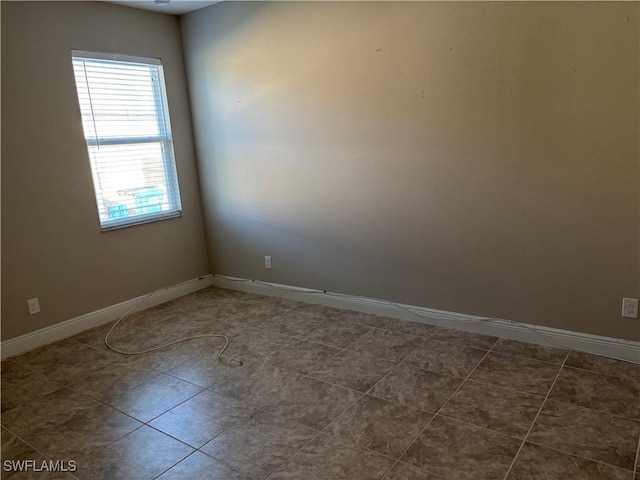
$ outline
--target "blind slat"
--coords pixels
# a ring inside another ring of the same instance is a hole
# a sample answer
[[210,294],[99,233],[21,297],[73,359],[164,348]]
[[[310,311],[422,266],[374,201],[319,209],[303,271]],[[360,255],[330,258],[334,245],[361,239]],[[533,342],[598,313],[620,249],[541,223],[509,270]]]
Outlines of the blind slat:
[[72,60],[83,127],[89,155],[101,225],[105,229],[174,216],[181,213],[181,209],[162,66],[156,59],[142,59],[134,56],[119,60],[117,55],[105,59],[103,54],[73,51]]

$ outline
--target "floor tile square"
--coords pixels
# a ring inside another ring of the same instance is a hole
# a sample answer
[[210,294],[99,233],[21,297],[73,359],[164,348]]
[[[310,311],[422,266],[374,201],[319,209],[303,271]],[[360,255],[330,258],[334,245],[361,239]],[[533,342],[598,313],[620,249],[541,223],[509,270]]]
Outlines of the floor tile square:
[[266,363],[267,364],[250,364],[242,366],[236,373],[209,388],[213,392],[242,401],[254,406],[259,407],[272,403],[287,389],[303,377],[300,374],[286,370],[278,366]]
[[278,308],[282,310],[291,310],[303,304],[304,302],[283,297],[267,295],[255,294],[252,298],[247,300],[258,304],[267,307],[274,307]]
[[244,306],[242,302],[232,302],[217,298],[202,298],[204,297],[189,299],[186,297],[176,300],[175,307],[181,312],[205,316],[212,318],[221,319],[225,318],[241,310]]
[[324,317],[329,317],[343,312],[343,310],[338,308],[331,307],[319,304],[303,302],[297,306],[290,311],[297,313],[304,313],[316,315]]
[[177,339],[187,334],[172,330],[169,334],[156,327],[152,329],[148,329],[130,326],[126,327],[121,321],[109,335],[108,340],[109,344],[112,348],[109,348],[104,341],[105,337],[101,339],[96,339],[94,347],[113,355],[114,353],[123,361],[137,358],[133,356],[126,356],[117,352],[117,350],[132,353],[136,353],[151,349],[168,342]]
[[258,328],[250,327],[246,327],[246,330],[235,337],[226,350],[225,354],[239,359],[246,363],[253,361],[257,358],[265,357],[272,353],[276,350],[278,345],[284,345],[292,338],[278,333]]
[[[99,325],[70,337],[69,340],[73,340],[90,346],[104,350],[108,350],[108,349],[104,342],[104,338],[115,322],[114,320],[105,324]],[[134,330],[138,328],[123,323],[118,329],[125,330]]]
[[225,318],[229,321],[232,321],[241,324],[256,327],[262,324],[269,319],[283,314],[289,310],[267,303],[260,303],[258,304],[247,304],[240,310]]
[[1,390],[1,412],[3,413],[17,406],[19,406],[62,388],[62,384],[56,382],[17,363],[10,360],[2,361],[0,386]]
[[520,356],[550,363],[562,364],[569,352],[563,349],[522,342],[514,340],[504,339],[500,339],[495,345],[492,351],[498,353]]
[[474,369],[487,353],[486,351],[460,345],[443,342],[436,340],[431,339],[427,340],[408,356],[404,363],[424,369],[443,374],[464,378]]
[[393,463],[393,460],[336,438],[327,434],[320,434],[294,455],[291,459],[269,478],[269,480],[298,480],[303,479],[326,480],[378,480]]
[[162,374],[161,373],[147,368],[142,368],[134,364],[128,364],[128,365],[108,367],[72,383],[68,386],[73,389],[91,397],[99,401],[107,403],[114,395],[125,392],[135,387]]
[[544,405],[527,440],[533,443],[556,449],[588,459],[598,461],[633,471],[640,430],[640,422],[560,402],[548,400]]
[[52,459],[77,459],[87,454],[94,449],[101,448],[140,427],[141,423],[109,407],[102,405],[98,405],[92,408],[84,410],[77,415],[63,423],[41,431],[30,439],[35,448]]
[[106,447],[96,449],[77,461],[77,474],[79,478],[97,480],[151,480],[192,453],[193,449],[174,439],[147,426],[143,426]]
[[340,350],[336,348],[299,339],[293,338],[288,338],[285,340],[281,340],[271,346],[271,350],[265,357],[272,363],[302,374],[306,374],[321,367],[325,362],[340,352]]
[[444,477],[439,476],[401,462],[397,462],[389,472],[384,476],[382,480],[444,480]]
[[291,421],[259,411],[243,422],[234,426],[201,448],[201,451],[213,457],[224,461],[237,469],[258,479],[264,479],[316,435],[316,431]]
[[[209,316],[198,314],[193,314],[181,313],[178,315],[173,315],[164,319],[155,326],[153,330],[157,332],[155,345],[159,345],[170,342],[193,336],[202,335],[226,335],[229,339],[233,338],[245,330],[245,326],[226,316],[220,318],[213,316]],[[211,346],[211,350],[217,352],[224,346],[224,340],[213,337],[209,340]]]
[[157,480],[252,480],[251,478],[216,459],[202,453],[196,451],[161,475]]
[[13,360],[60,383],[66,384],[95,372],[105,367],[123,363],[121,359],[117,354],[100,350],[70,339],[66,339],[16,357]]
[[378,328],[375,328],[370,331],[356,340],[347,347],[349,349],[381,358],[394,362],[399,362],[419,346],[422,342],[422,338],[420,337]]
[[305,339],[313,342],[320,343],[340,348],[343,348],[350,344],[366,333],[371,330],[371,327],[346,320],[335,320],[331,318],[315,328],[310,330],[303,335]]
[[195,292],[208,297],[223,299],[230,301],[248,301],[255,297],[260,297],[260,295],[248,292],[237,290],[228,289],[213,285],[213,286],[202,289],[197,292]]
[[42,431],[54,426],[60,425],[80,413],[99,405],[93,399],[64,387],[60,389],[29,402],[20,405],[2,414],[1,419],[2,425],[6,427],[19,436],[28,441]]
[[332,422],[326,431],[346,441],[377,452],[390,457],[398,458],[416,437],[431,418],[431,414],[382,399],[365,395],[360,400]]
[[160,315],[164,314],[168,312],[175,312],[179,306],[180,300],[188,296],[189,295],[172,300],[168,301],[155,305],[147,307],[148,302],[144,301],[136,307],[139,308],[143,308],[145,309],[139,312],[147,312],[151,313],[155,315]]
[[[567,358],[566,366],[616,376],[628,378],[640,383],[640,364],[636,364],[581,352],[572,351]],[[640,363],[640,352],[637,359]]]
[[526,435],[542,404],[544,398],[497,387],[466,381],[449,400],[440,412],[441,415],[497,431],[504,434],[522,438]]
[[439,409],[462,382],[460,379],[400,364],[396,368],[373,387],[369,393],[374,396],[433,413]]
[[405,462],[447,478],[465,480],[502,480],[509,468],[520,446],[521,440],[489,430],[436,416],[432,421],[409,448],[401,460]]
[[565,367],[561,372],[557,381],[550,395],[552,399],[614,414],[640,419],[640,384],[628,378],[618,377]]
[[199,448],[206,443],[230,427],[249,417],[255,410],[241,403],[208,391],[203,391],[153,420],[149,425],[195,448]]
[[127,357],[130,363],[137,367],[157,370],[161,372],[166,372],[185,362],[192,360],[194,358],[208,358],[216,355],[223,343],[219,340],[208,338],[199,338],[188,341],[180,342],[148,353]]
[[115,393],[109,398],[104,400],[105,403],[145,423],[167,411],[202,391],[202,388],[167,375],[162,374],[125,391]]
[[177,311],[177,303],[173,302],[167,302],[167,303],[152,307],[127,315],[120,324],[123,327],[135,327],[149,329],[153,329],[159,321],[180,312]]
[[375,327],[380,324],[384,317],[372,314],[367,313],[348,310],[341,310],[340,312],[335,314],[330,317],[331,320],[337,321],[354,323],[363,325],[371,327]]
[[410,321],[387,317],[381,317],[378,327],[393,331],[417,336],[428,337],[435,333],[438,327],[425,323]]
[[495,344],[498,339],[497,337],[446,328],[439,328],[433,335],[431,338],[442,341],[482,349],[488,350]]
[[506,480],[546,480],[551,479],[574,480],[632,480],[632,473],[626,470],[567,454],[527,442],[519,454]]
[[270,317],[263,320],[259,327],[273,331],[284,335],[297,336],[303,336],[309,331],[321,325],[325,322],[326,318],[320,316],[294,311],[285,312],[279,315]]
[[319,368],[308,374],[312,377],[355,390],[365,392],[393,368],[395,364],[375,357],[345,350],[332,358]]
[[[1,445],[0,449],[3,461],[8,460],[21,460],[34,459],[42,455],[33,448],[33,447],[27,444],[3,427],[2,428],[0,437]],[[2,476],[8,476],[8,472],[3,469]]]
[[240,361],[226,356],[219,357],[215,354],[206,356],[195,356],[178,363],[176,366],[167,370],[168,374],[201,387],[207,388],[235,373],[238,369],[242,368]]
[[282,395],[274,402],[262,408],[277,415],[289,418],[314,429],[321,430],[363,394],[347,388],[341,387],[308,377],[305,377],[294,383],[289,389],[283,391]]
[[546,395],[561,367],[558,365],[525,358],[494,353],[489,353],[471,375],[470,378],[479,382],[539,395]]

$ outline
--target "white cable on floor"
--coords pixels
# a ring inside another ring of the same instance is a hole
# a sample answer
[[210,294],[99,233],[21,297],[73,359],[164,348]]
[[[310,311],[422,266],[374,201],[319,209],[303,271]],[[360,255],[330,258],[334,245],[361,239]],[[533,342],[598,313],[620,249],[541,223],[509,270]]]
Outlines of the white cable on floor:
[[[109,342],[109,337],[113,331],[122,320],[129,315],[129,313],[140,305],[145,300],[161,291],[166,290],[166,288],[162,288],[141,297],[120,317],[116,321],[106,334],[104,338],[105,345],[112,351],[125,355],[138,355],[159,350],[166,347],[187,341],[203,338],[223,338],[225,341],[224,347],[219,351],[216,357],[219,359],[229,346],[229,340],[226,335],[218,334],[205,334],[186,337],[143,350],[132,352],[125,351],[113,346]],[[234,359],[236,361],[242,366],[244,362]]]
[[[562,348],[579,352],[593,354],[592,352],[564,344],[556,340],[552,337],[526,324],[511,320],[497,318],[483,317],[475,317],[476,320],[487,322],[494,321],[500,321],[515,325],[528,330],[544,338],[550,342]],[[304,288],[291,288],[258,280],[230,277],[223,275],[215,274],[214,276],[222,278],[229,281],[244,283],[254,283],[276,289],[298,293],[305,293],[319,295],[328,295],[327,291],[323,290]],[[428,315],[416,311],[404,305],[389,300],[366,297],[359,297],[368,300],[382,303],[399,308],[419,317],[426,318],[433,318]],[[631,360],[625,360],[602,354],[596,354],[599,356],[640,366],[640,362],[636,362]],[[331,292],[330,295],[336,297],[352,298],[350,295]]]

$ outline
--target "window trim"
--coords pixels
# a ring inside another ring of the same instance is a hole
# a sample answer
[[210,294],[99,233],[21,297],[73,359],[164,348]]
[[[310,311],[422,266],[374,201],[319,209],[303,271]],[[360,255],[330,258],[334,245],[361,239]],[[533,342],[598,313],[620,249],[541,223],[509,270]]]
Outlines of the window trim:
[[[76,59],[98,60],[136,64],[160,67],[150,71],[153,78],[153,90],[154,104],[156,111],[156,119],[165,119],[158,122],[158,135],[134,137],[110,137],[86,136],[83,125],[83,136],[87,149],[92,177],[93,188],[101,231],[104,232],[183,216],[182,201],[180,194],[172,131],[170,122],[169,109],[163,66],[160,58],[135,56],[112,53],[96,52],[72,49],[71,54],[72,65]],[[166,211],[135,216],[128,218],[102,219],[100,200],[98,196],[102,197],[102,191],[96,190],[96,174],[90,148],[102,145],[122,145],[133,144],[140,145],[146,143],[159,144],[167,197],[170,205],[176,207]],[[80,102],[78,88],[76,84],[76,99]],[[77,81],[74,68],[73,78]]]

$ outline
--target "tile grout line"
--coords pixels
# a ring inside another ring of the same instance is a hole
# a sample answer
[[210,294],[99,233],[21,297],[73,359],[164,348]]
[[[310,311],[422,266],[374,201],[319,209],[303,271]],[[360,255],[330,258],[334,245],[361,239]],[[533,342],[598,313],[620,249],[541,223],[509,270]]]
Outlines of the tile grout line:
[[[273,364],[270,364],[276,367],[302,376],[290,386],[284,389],[278,397],[279,399],[299,381],[306,378],[316,381],[320,381],[339,388],[350,390],[358,394],[354,401],[349,404],[343,411],[325,425],[322,429],[318,430],[314,428],[300,423],[296,420],[292,420],[294,423],[317,431],[314,435],[291,455],[264,479],[267,480],[272,475],[289,462],[291,458],[304,448],[316,438],[334,421],[364,397],[365,393],[351,388],[342,386],[323,380],[309,376],[312,372],[305,374]],[[345,351],[345,348],[333,347],[339,349],[336,353],[321,363],[321,365],[336,357]],[[247,404],[252,408],[266,413],[273,416],[279,416],[263,408]],[[246,419],[237,423],[225,430],[225,432],[233,427],[245,421]],[[221,433],[206,443],[208,443],[219,436],[224,432]]]
[[[79,390],[73,388],[69,386],[68,388],[75,392],[80,394],[98,403],[99,404],[107,407],[125,415],[139,422],[144,425],[147,425],[154,420],[180,405],[190,400],[201,393],[208,390],[208,389],[198,386],[189,382],[184,382],[201,389],[200,391],[183,400],[147,421],[144,421],[136,417],[132,414],[128,413],[113,405],[106,403],[102,400],[93,397]],[[137,384],[132,388],[136,388],[150,382],[159,376],[149,379]],[[175,378],[170,375],[166,375]]]
[[[375,386],[381,382],[401,365],[405,365],[404,362],[408,356],[408,355],[401,360],[397,362],[392,362],[396,364],[386,373],[381,377],[370,387],[364,392],[364,395],[370,395]],[[354,352],[356,353],[363,354],[360,352]],[[409,353],[411,353],[417,349],[417,347],[413,351]],[[375,397],[375,395],[371,395],[371,396]],[[391,402],[394,403],[400,403],[396,402]],[[367,355],[366,353],[362,355]],[[378,356],[374,358],[379,358]],[[432,372],[435,373],[437,372]]]
[[634,466],[634,476],[637,476],[636,472],[640,472],[640,436],[639,434],[638,444],[637,448],[635,461]]
[[[350,390],[356,392],[359,396],[321,429],[307,442],[298,449],[289,457],[273,472],[264,480],[266,480],[270,477],[282,467],[288,463],[291,458],[321,434],[328,427],[352,407],[358,403],[375,385],[393,371],[401,363],[384,360],[395,364],[389,371],[373,384],[370,388],[363,392],[349,387],[338,385],[328,381],[311,376],[312,372],[305,374],[301,374],[295,371],[304,378],[326,383],[333,386]],[[379,358],[372,355],[354,351],[346,348],[357,340],[357,339],[341,348],[336,354],[326,360],[323,364],[336,357],[345,351],[349,353],[355,353],[363,355],[368,355],[374,358]],[[357,338],[360,338],[368,333],[378,327],[373,327]],[[354,446],[379,454],[381,453],[356,445]],[[276,414],[262,408],[258,408],[272,415]],[[294,422],[309,428],[313,428],[299,423],[295,419]],[[286,391],[290,390],[293,385],[285,390]],[[391,459],[393,458],[380,454]]]
[[311,438],[306,442],[291,455],[272,472],[263,480],[269,480],[273,474],[277,472],[289,462],[293,456],[294,456],[303,449],[324,432],[324,430],[360,400],[365,395],[361,393],[359,397],[358,397],[351,403],[337,416],[320,430]]
[[[357,393],[358,395],[347,407],[323,427],[312,437],[293,453],[263,480],[269,480],[273,474],[279,471],[283,467],[299,452],[321,435],[325,430],[328,427],[339,418],[348,410],[356,404],[364,397],[366,393],[352,388],[346,387],[329,382],[310,376],[313,372],[302,374],[295,372],[302,376],[302,378],[308,378],[312,380],[321,381],[334,386],[342,388],[347,388]],[[345,348],[356,341],[357,339],[341,348],[335,346],[340,350],[320,364],[323,365],[344,352],[350,352],[352,351]],[[372,327],[366,332],[358,337],[359,339],[377,327]],[[268,412],[269,414],[273,415],[273,413]],[[290,386],[287,390],[291,388]]]
[[594,460],[596,459],[586,457],[572,452],[563,450],[559,448],[546,445],[533,441],[529,440],[528,443],[550,450],[572,457],[578,458],[585,461],[598,464],[607,466],[615,469],[622,470],[628,472],[632,472],[626,468],[599,460]]
[[[373,357],[391,363],[395,363],[391,370],[384,375],[371,387],[362,393],[367,395],[428,413],[432,412],[410,405],[380,397],[372,393],[372,391],[376,384],[389,375],[401,365],[442,376],[461,380],[465,383],[469,381],[486,386],[536,398],[544,398],[543,395],[539,395],[528,392],[489,383],[465,377],[460,377],[431,370],[406,362],[408,356],[397,362],[386,360],[380,357],[376,357],[370,354],[344,348],[326,361],[328,361],[334,358],[344,351],[360,355]],[[352,390],[359,393],[362,391],[334,383],[325,379],[313,376],[313,372],[304,374],[294,370],[276,365],[272,365],[313,380],[320,381],[340,388]],[[574,404],[566,401],[556,400],[561,403],[621,418],[633,420],[637,420],[636,418],[618,414],[614,414],[610,412]],[[205,389],[209,390],[217,384],[227,379],[237,373],[234,372],[209,387]],[[505,354],[505,355],[532,360],[539,361],[526,356]],[[546,362],[541,362],[551,365],[562,367],[562,364]],[[485,358],[483,356],[479,363]],[[496,352],[491,351],[491,353],[500,353]],[[489,350],[483,352],[486,354]],[[181,378],[175,377],[181,380]]]
[[[325,432],[323,431],[333,423],[348,410],[360,401],[367,394],[357,391],[356,392],[362,395],[352,403],[343,411],[321,429],[317,431],[316,435],[312,438],[289,457],[273,472],[264,480],[267,480],[291,459],[296,454],[321,434]],[[383,457],[395,462],[397,460],[393,457],[367,447],[362,446],[352,442],[340,439],[339,437],[335,437],[335,438],[343,441],[357,448],[370,452],[375,455]],[[291,420],[299,425],[316,430],[316,429],[300,423],[294,420]],[[263,410],[267,413],[274,415],[270,412]],[[326,432],[328,435],[335,436],[330,433]],[[429,411],[424,413],[430,413]]]
[[[384,474],[381,478],[388,474],[401,460],[400,459],[405,455],[408,450],[428,427],[446,405],[451,398],[455,395],[466,382],[478,367],[492,351],[495,346],[498,342],[498,338],[494,343],[464,379],[460,383],[452,393],[448,396],[440,407],[436,411],[428,422],[408,444],[408,445],[399,456],[398,458]],[[428,473],[433,473],[418,467],[416,467]]]
[[193,449],[193,451],[187,456],[172,465],[159,476],[163,474],[174,467],[179,463],[180,463],[190,456],[197,452],[222,463],[228,467],[253,479],[256,478],[225,461],[215,457],[203,451],[202,448],[217,438],[236,426],[246,421],[252,414],[234,423],[217,434],[212,438],[208,440],[202,445],[199,447],[195,447],[178,438],[151,425],[146,425],[162,434],[166,435],[175,440]]
[[[312,343],[339,349],[344,350],[354,351],[358,353],[363,353],[354,350],[350,350],[347,348],[365,335],[376,329],[379,329],[405,335],[416,337],[426,341],[438,332],[437,331],[444,327],[436,327],[433,332],[427,335],[417,335],[404,332],[397,330],[393,330],[379,326],[380,324],[375,325],[365,324],[354,321],[353,324],[364,326],[369,328],[369,330],[347,344],[343,347],[338,346],[311,340],[301,335],[296,335],[289,333],[284,333],[278,330],[274,330],[264,326],[245,324],[247,326],[256,329],[299,340],[303,340]],[[329,316],[325,318],[325,322],[332,320],[333,316]],[[390,360],[370,354],[369,355],[389,361]],[[410,321],[402,320],[398,320],[410,323],[416,323]],[[316,314],[306,314],[308,315],[319,316]],[[416,350],[418,346],[408,354]],[[377,316],[374,313],[369,315]],[[443,341],[446,343],[453,343],[451,342]],[[318,325],[319,327],[323,325]]]
[[[392,363],[397,364],[390,370],[393,370],[409,356],[419,348],[421,347],[418,345],[412,349],[401,359],[397,361],[391,360],[367,352],[363,352],[356,350],[347,348],[354,344],[358,340],[379,327],[372,327],[369,331],[359,337],[348,344],[342,349],[345,351],[362,355],[366,355],[382,360]],[[433,333],[428,336],[412,335],[413,336],[419,338],[423,342],[431,338]],[[389,331],[395,333],[405,333],[403,332],[399,332],[382,328],[382,330]],[[387,372],[379,381],[391,372]],[[410,335],[412,334],[405,334]]]
[[[619,378],[624,380],[629,381],[635,382],[636,380],[632,377],[619,374],[613,374],[595,370],[593,369],[588,369],[583,367],[579,367],[571,365],[566,365],[566,368],[583,372],[600,375],[607,377]],[[623,362],[623,360],[619,360]]]
[[[38,453],[47,459],[52,460],[53,460],[53,458],[43,452],[39,449],[37,448],[31,443],[23,438],[15,432],[13,431],[5,425],[1,426],[11,434],[31,448]],[[80,477],[77,477],[70,472],[65,473],[70,474],[73,478],[77,479]]]
[[506,480],[512,469],[530,434],[551,393],[562,371],[565,367],[565,365],[571,351],[568,351],[563,362],[554,379],[550,387],[531,424],[528,430],[521,443],[519,448],[514,457],[508,469],[503,478],[503,480]]
[[[88,399],[97,404],[80,411],[68,419],[58,424],[52,425],[46,429],[57,428],[66,423],[82,415],[87,411],[102,406],[107,408],[134,420],[140,424],[130,431],[125,433],[101,446],[100,448],[110,445],[116,442],[147,424],[134,416],[106,403],[71,387],[65,385],[64,387],[87,398]],[[29,442],[14,432],[6,425],[1,425],[25,443],[26,443],[38,452],[48,458],[50,457],[38,449]],[[90,450],[87,455],[91,453]]]
[[159,474],[153,477],[153,480],[156,480],[173,468],[183,461],[194,455],[194,454],[199,451],[196,449],[184,458],[173,464],[164,470]]
[[[294,456],[322,434],[325,430],[346,412],[355,405],[381,380],[398,366],[400,362],[389,362],[391,363],[395,363],[394,367],[392,368],[371,387],[367,391],[363,392],[351,388],[349,389],[359,394],[359,396],[352,402],[339,414],[330,421],[311,438],[291,455],[264,479],[269,480],[269,478],[287,464],[291,459]],[[354,352],[346,348],[357,340],[357,338],[344,347],[340,348],[337,353],[323,362],[321,363],[323,364],[336,357],[345,351]],[[342,388],[349,388],[319,379],[310,376],[311,371],[309,374],[301,374],[303,378],[307,378],[318,381],[323,381],[331,385]],[[377,327],[374,326],[366,332],[358,337],[358,339],[370,332]],[[380,453],[366,448],[365,450],[378,454]],[[381,455],[391,460],[393,458],[383,455]],[[353,445],[359,448],[364,448],[357,445]],[[268,412],[272,415],[274,413]],[[379,357],[371,356],[377,358]],[[299,374],[299,372],[294,372]]]

